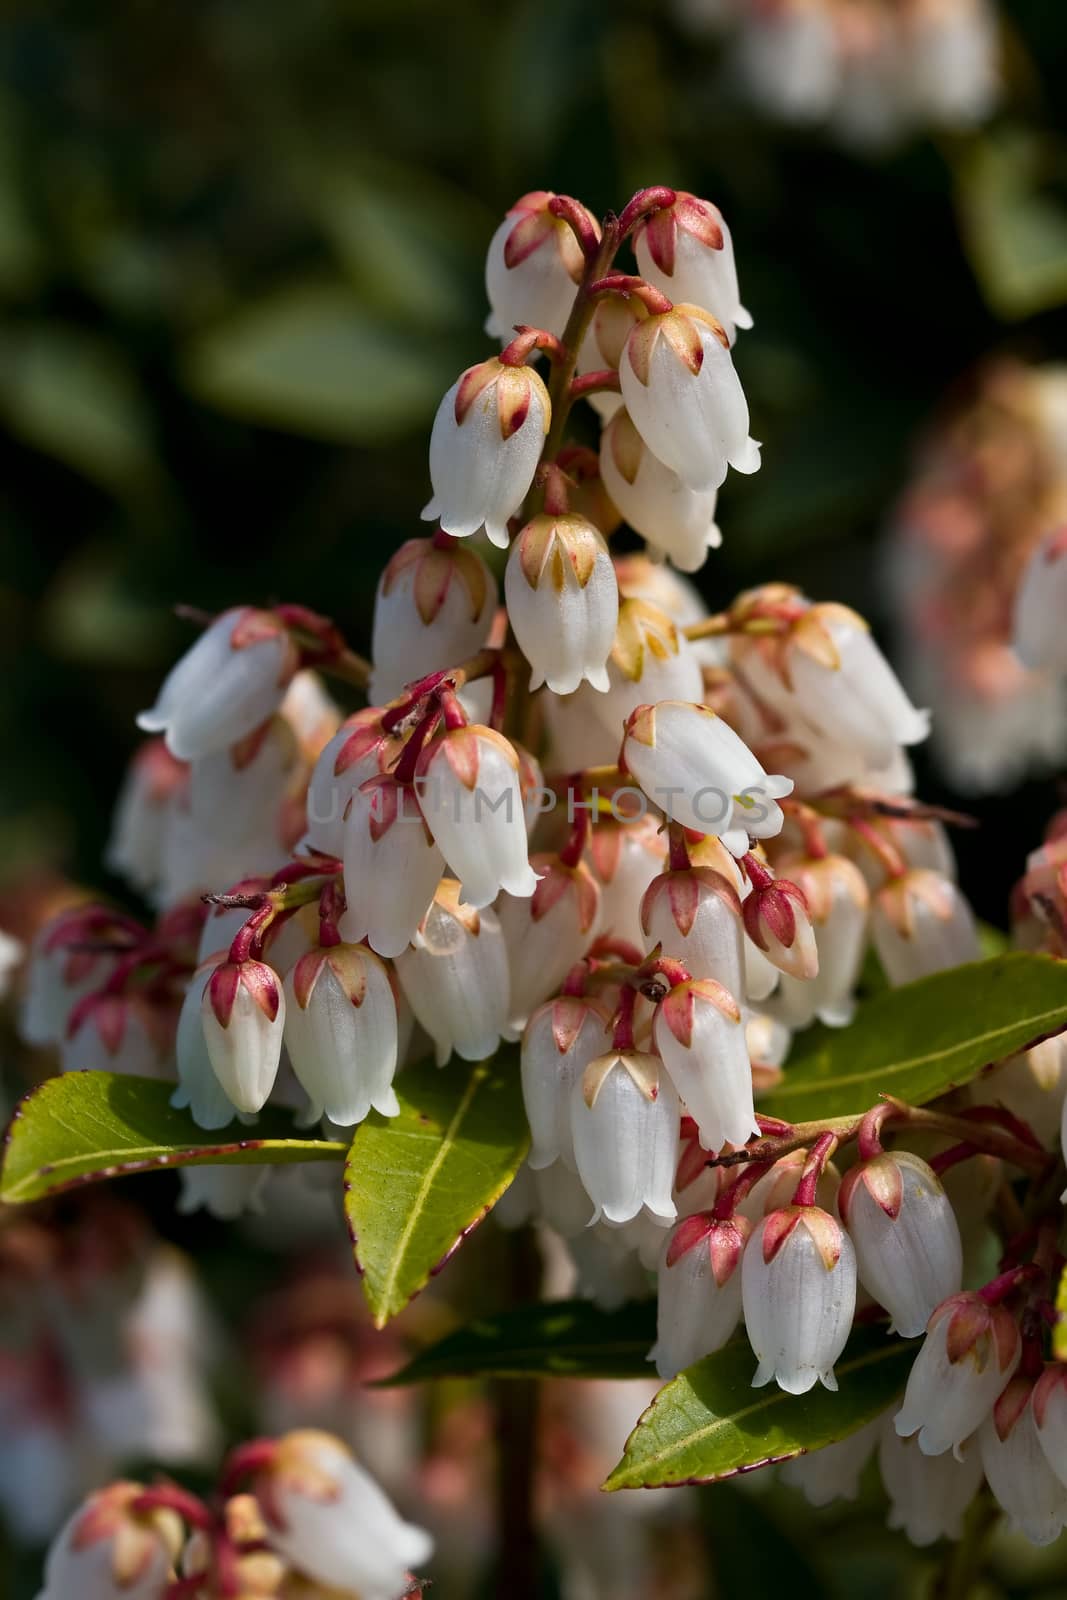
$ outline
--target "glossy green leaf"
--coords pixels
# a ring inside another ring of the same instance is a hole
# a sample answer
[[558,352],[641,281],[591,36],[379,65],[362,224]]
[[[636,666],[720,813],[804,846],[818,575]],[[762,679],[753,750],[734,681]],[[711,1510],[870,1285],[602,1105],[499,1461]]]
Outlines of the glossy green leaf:
[[582,1299],[517,1306],[463,1326],[417,1354],[408,1365],[384,1381],[385,1386],[406,1385],[444,1377],[512,1377],[543,1376],[623,1379],[648,1377],[654,1372],[647,1359],[656,1335],[655,1302],[632,1303],[609,1313]]
[[25,1203],[83,1183],[180,1165],[281,1163],[343,1158],[345,1146],[331,1141],[294,1137],[292,1118],[281,1111],[264,1113],[253,1127],[236,1124],[231,1134],[205,1133],[187,1113],[169,1106],[174,1085],[151,1079],[93,1071],[69,1073],[45,1081],[19,1102],[7,1131],[0,1180],[0,1199],[10,1204]]
[[835,1369],[840,1391],[833,1393],[818,1385],[803,1396],[791,1396],[773,1384],[755,1390],[750,1385],[757,1363],[745,1336],[738,1337],[720,1351],[693,1366],[660,1389],[627,1441],[623,1457],[603,1486],[609,1490],[713,1482],[765,1463],[789,1458],[842,1439],[883,1411],[903,1388],[918,1342],[894,1339],[880,1327],[855,1330]]
[[852,1024],[843,1030],[818,1027],[801,1036],[787,1066],[783,1082],[758,1105],[761,1112],[796,1122],[856,1113],[875,1103],[880,1094],[890,1094],[913,1104],[922,1104],[974,1077],[983,1067],[1067,1027],[1067,963],[1042,954],[1011,953],[937,973],[901,988],[884,991],[861,1005]]
[[508,1047],[486,1062],[471,1066],[454,1057],[442,1070],[427,1062],[406,1070],[396,1084],[401,1114],[388,1120],[374,1111],[356,1131],[345,1168],[345,1210],[366,1295],[379,1328],[400,1312],[496,1203],[513,1179],[528,1147],[528,1129],[522,1100],[516,1047]]

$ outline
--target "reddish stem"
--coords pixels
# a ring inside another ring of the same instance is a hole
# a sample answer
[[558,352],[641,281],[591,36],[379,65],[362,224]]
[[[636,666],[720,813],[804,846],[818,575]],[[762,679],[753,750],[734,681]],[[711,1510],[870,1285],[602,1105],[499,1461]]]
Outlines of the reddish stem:
[[[568,839],[559,853],[559,861],[568,868],[576,868],[580,861],[589,835],[591,825],[589,809],[575,807],[573,824]],[[580,788],[577,792],[581,794]]]
[[626,983],[621,990],[617,1009],[613,1021],[612,1047],[616,1051],[632,1051],[634,1047],[634,1013],[637,996],[637,990]]
[[565,516],[569,509],[569,489],[574,486],[557,463],[547,463],[541,470],[538,476],[543,489],[543,509],[546,514],[552,516]]
[[194,1494],[177,1484],[162,1482],[145,1489],[131,1504],[131,1510],[138,1515],[164,1509],[173,1511],[192,1527],[208,1533],[215,1528],[215,1520],[208,1506]]
[[633,298],[640,300],[652,315],[669,313],[673,308],[673,304],[668,298],[639,276],[620,273],[610,273],[591,284],[588,292],[591,299],[610,294],[616,294],[626,299]]
[[908,870],[907,863],[902,854],[891,841],[884,836],[869,822],[861,818],[848,818],[848,824],[853,830],[869,847],[885,870],[890,881],[904,876]]
[[560,991],[562,995],[570,997],[584,997],[587,981],[590,971],[589,962],[583,958],[570,969]]
[[827,1162],[837,1146],[838,1140],[834,1133],[828,1131],[817,1140],[811,1150],[794,1193],[792,1204],[796,1206],[814,1206],[816,1202],[816,1189]]
[[737,1207],[755,1185],[774,1165],[773,1161],[759,1161],[750,1163],[721,1193],[713,1210],[713,1214],[717,1220],[727,1220],[732,1217]]
[[964,1142],[955,1145],[944,1151],[931,1157],[929,1163],[931,1168],[940,1179],[947,1172],[964,1161],[978,1154],[978,1150],[972,1144]]
[[570,385],[570,395],[573,401],[595,393],[621,392],[621,382],[618,371],[614,369],[597,369],[572,378]]
[[677,201],[677,191],[667,186],[649,186],[637,192],[626,205],[617,221],[618,239],[620,243],[625,240],[638,224],[659,210],[667,209]]
[[224,1463],[219,1485],[221,1495],[225,1499],[236,1493],[240,1484],[247,1476],[259,1473],[273,1464],[277,1455],[277,1440],[263,1437],[248,1441],[234,1449]]
[[860,1124],[857,1139],[858,1152],[861,1160],[867,1161],[885,1154],[881,1139],[881,1131],[886,1122],[899,1114],[894,1106],[883,1102],[870,1109],[863,1118]]
[[448,687],[443,686],[437,693],[438,704],[443,717],[446,729],[451,731],[468,726],[469,719],[455,691]]
[[523,366],[534,351],[542,351],[548,354],[552,361],[558,363],[566,359],[568,353],[558,337],[547,331],[526,325],[517,325],[517,336],[502,351],[499,358],[503,364],[515,367]]
[[776,881],[774,874],[751,852],[747,852],[740,862],[750,882],[755,889],[762,889],[772,886]]
[[594,260],[600,247],[600,240],[589,214],[581,204],[569,196],[556,194],[548,201],[548,208],[552,215],[568,224],[575,236],[587,262]]
[[429,737],[435,732],[440,716],[440,707],[435,700],[428,709],[409,737],[393,770],[393,775],[399,783],[406,785],[413,783],[420,754]]
[[499,657],[494,663],[492,671],[493,688],[489,719],[489,726],[499,732],[503,730],[506,713],[508,686],[508,672],[503,658]]
[[1017,1289],[1028,1283],[1032,1283],[1045,1277],[1043,1269],[1033,1263],[1014,1267],[996,1277],[978,1291],[980,1298],[988,1305],[999,1304],[1007,1298]]

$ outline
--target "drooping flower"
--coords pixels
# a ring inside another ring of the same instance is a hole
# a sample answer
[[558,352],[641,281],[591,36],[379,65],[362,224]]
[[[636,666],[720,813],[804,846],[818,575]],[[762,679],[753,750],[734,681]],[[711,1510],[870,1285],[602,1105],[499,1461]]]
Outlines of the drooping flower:
[[619,607],[618,584],[604,538],[584,516],[569,514],[535,516],[523,529],[512,546],[505,575],[505,592],[509,617],[518,643],[531,667],[530,691],[545,685],[555,694],[571,694],[584,680],[604,694],[610,688],[606,664],[615,636]]
[[464,545],[430,539],[411,539],[401,546],[383,570],[376,594],[372,640],[373,673],[369,687],[370,699],[380,705],[399,695],[404,686],[443,667],[461,664],[483,647],[489,635],[497,604],[497,584],[490,570],[476,551]]
[[515,897],[532,895],[538,878],[530,865],[517,753],[509,741],[489,727],[474,724],[448,730],[423,749],[418,764],[420,803],[431,834],[462,886],[462,902],[478,909],[491,905],[502,888]]
[[660,461],[642,438],[627,411],[619,409],[600,435],[600,470],[606,489],[627,523],[683,572],[697,572],[704,564],[709,550],[720,547],[723,538],[715,521],[717,490],[697,491],[690,488],[677,473]]
[[307,842],[317,851],[340,859],[344,855],[345,821],[349,803],[364,781],[384,774],[401,752],[402,742],[382,727],[382,710],[371,705],[355,713],[347,719],[322,749],[311,772],[306,803]]
[[691,867],[664,872],[652,880],[641,901],[641,921],[647,949],[659,948],[664,956],[680,960],[693,977],[718,980],[735,998],[745,993],[743,940],[744,934],[738,890],[724,874],[709,867]]
[[281,979],[266,963],[252,960],[237,962],[225,960],[216,967],[205,986],[201,1002],[201,1017],[207,1048],[215,1074],[227,1097],[239,1112],[258,1112],[267,1101],[278,1073],[285,1017],[285,1002]]
[[1032,553],[1023,573],[1015,599],[1014,626],[1014,649],[1025,667],[1063,676],[1067,673],[1067,639],[1063,625],[1067,597],[1067,529],[1058,529],[1043,540]]
[[531,1168],[539,1171],[558,1161],[573,1169],[575,1163],[571,1114],[572,1089],[591,1061],[607,1052],[611,1044],[607,1010],[598,1000],[580,996],[562,995],[546,1002],[531,1014],[523,1034],[520,1062],[523,1096],[532,1142],[528,1160]]
[[343,849],[346,910],[339,925],[343,938],[356,944],[365,938],[380,956],[395,957],[407,948],[430,903],[445,868],[445,860],[432,835],[414,789],[387,773],[367,779],[351,798],[345,820]]
[[911,1542],[922,1549],[942,1539],[959,1540],[964,1532],[964,1516],[982,1482],[983,1468],[977,1440],[971,1437],[954,1453],[946,1452],[936,1456],[925,1454],[914,1437],[901,1438],[890,1422],[882,1427],[878,1455],[879,1471],[890,1500],[888,1527],[903,1531]]
[[594,1218],[621,1225],[645,1210],[667,1223],[677,1214],[672,1192],[679,1136],[680,1112],[676,1093],[658,1057],[642,1052],[614,1049],[591,1061],[572,1088],[571,1105],[574,1154],[578,1173],[594,1205]]
[[438,1065],[444,1065],[453,1050],[465,1060],[481,1061],[493,1053],[508,1026],[509,1002],[507,953],[498,918],[491,909],[477,910],[463,901],[459,882],[446,876],[438,886],[433,901],[417,929],[410,948],[397,955],[397,974],[416,1019],[435,1042]]
[[616,635],[608,661],[609,690],[605,695],[590,695],[591,708],[610,735],[617,755],[620,727],[639,705],[667,700],[699,701],[703,694],[703,677],[699,655],[675,623],[660,607],[639,598],[626,598],[620,605]]
[[739,1215],[722,1221],[705,1212],[687,1216],[671,1233],[662,1251],[658,1267],[657,1312],[657,1339],[650,1354],[660,1378],[670,1379],[688,1366],[721,1348],[731,1337],[741,1317],[741,1261],[752,1223]]
[[392,1084],[398,1057],[397,1005],[388,969],[380,957],[361,945],[340,943],[308,951],[288,972],[284,986],[286,996],[284,1037],[293,1071],[311,1101],[306,1121],[316,1121],[324,1115],[339,1125],[348,1126],[363,1122],[372,1107],[385,1117],[397,1116],[399,1107]]
[[[485,332],[508,344],[517,325],[527,325],[562,336],[584,265],[584,256],[570,225],[553,214],[548,203],[555,198],[551,191],[534,191],[522,196],[510,209],[490,241],[485,268],[485,287],[491,310]],[[590,229],[599,237],[599,228],[593,216],[581,206]]]
[[856,1297],[856,1261],[851,1239],[836,1220],[817,1206],[793,1205],[773,1212],[758,1224],[745,1251],[742,1267],[742,1294],[746,1330],[759,1364],[752,1382],[755,1388],[774,1380],[789,1394],[804,1394],[819,1382],[832,1391],[838,1387],[833,1368],[844,1347],[851,1329]]
[[173,1512],[167,1510],[137,1511],[133,1507],[145,1491],[139,1483],[115,1482],[91,1495],[69,1520],[50,1546],[45,1565],[44,1587],[37,1600],[145,1600],[163,1600],[182,1541],[182,1526]]
[[854,1010],[854,993],[866,948],[870,894],[858,867],[843,855],[828,854],[819,858],[782,858],[778,869],[801,890],[813,931],[818,971],[803,978],[784,972],[771,1008],[774,1015],[795,1029],[806,1026],[817,1017],[828,1026],[841,1026],[850,1021]]
[[855,1501],[858,1497],[862,1472],[877,1447],[879,1439],[884,1430],[884,1417],[878,1417],[848,1435],[820,1449],[801,1454],[783,1463],[780,1472],[782,1482],[801,1491],[810,1505],[821,1508],[840,1500]]
[[962,1274],[962,1246],[955,1214],[938,1177],[925,1161],[905,1151],[894,1151],[857,1164],[845,1176],[838,1199],[839,1214],[848,1228],[856,1250],[859,1278],[864,1288],[891,1314],[891,1330],[910,1338],[923,1332],[937,1305],[960,1290]]
[[919,1449],[933,1457],[952,1449],[959,1460],[961,1443],[982,1423],[1009,1382],[1021,1357],[1021,1342],[1017,1321],[1003,1305],[987,1305],[977,1293],[965,1292],[951,1296],[940,1305],[930,1319],[927,1334],[910,1373],[902,1405],[895,1418],[896,1432],[904,1438],[917,1433]]
[[873,898],[871,914],[871,939],[891,985],[904,984],[931,973],[979,959],[981,953],[973,913],[954,882],[926,869],[914,869],[888,882]]
[[731,234],[718,208],[710,202],[680,190],[674,203],[656,212],[636,229],[634,243],[639,273],[676,303],[702,307],[711,313],[723,327],[732,346],[738,330],[752,327],[752,318],[741,304]]
[[978,1445],[987,1482],[997,1502],[1008,1516],[1010,1525],[1037,1546],[1049,1545],[1058,1537],[1067,1519],[1067,1488],[1050,1466],[1037,1425],[1033,1405],[1034,1384],[1031,1378],[1016,1377],[1011,1380],[978,1430]]
[[502,893],[496,907],[507,950],[510,976],[510,1016],[513,1027],[521,1028],[535,1007],[560,988],[565,976],[593,941],[598,924],[600,892],[594,876],[584,860],[570,866],[558,856],[545,853],[531,856],[531,866],[540,878],[532,896],[517,898]]
[[700,1142],[706,1150],[720,1151],[725,1144],[743,1145],[751,1135],[760,1133],[754,1117],[752,1074],[740,1006],[727,989],[713,979],[693,979],[676,985],[657,1008],[653,1032],[655,1045],[679,1095],[698,1127]]

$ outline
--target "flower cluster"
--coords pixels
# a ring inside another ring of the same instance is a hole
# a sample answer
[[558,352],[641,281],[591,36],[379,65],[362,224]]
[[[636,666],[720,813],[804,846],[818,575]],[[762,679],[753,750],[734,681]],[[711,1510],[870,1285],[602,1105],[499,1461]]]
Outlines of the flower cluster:
[[995,108],[1001,85],[1000,45],[994,0],[873,0],[858,7],[849,0],[676,0],[680,19],[694,32],[730,30],[734,71],[753,101],[773,116],[795,123],[828,122],[847,144],[863,148],[883,146],[916,127],[966,128],[984,122]]
[[326,1433],[303,1430],[237,1447],[224,1467],[217,1498],[209,1504],[173,1484],[146,1487],[130,1481],[114,1482],[90,1496],[56,1537],[47,1555],[41,1600],[73,1600],[74,1595],[103,1600],[212,1600],[237,1594],[261,1597],[301,1595],[313,1600],[405,1600],[423,1592],[410,1570],[429,1561],[433,1543],[423,1530],[403,1521],[382,1491],[339,1440]]

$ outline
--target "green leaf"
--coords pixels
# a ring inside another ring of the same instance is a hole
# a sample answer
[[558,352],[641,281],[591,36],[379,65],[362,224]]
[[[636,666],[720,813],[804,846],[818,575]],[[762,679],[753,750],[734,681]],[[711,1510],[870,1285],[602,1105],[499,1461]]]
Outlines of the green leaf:
[[382,1382],[385,1387],[400,1386],[445,1377],[485,1377],[514,1378],[538,1375],[610,1379],[647,1378],[653,1373],[647,1357],[657,1334],[655,1302],[632,1303],[609,1313],[582,1299],[522,1305],[465,1325],[417,1354],[409,1364]]
[[175,1085],[145,1078],[91,1071],[65,1074],[45,1081],[18,1102],[6,1135],[0,1179],[0,1200],[12,1204],[27,1202],[82,1184],[129,1174],[184,1165],[280,1163],[343,1158],[345,1146],[331,1141],[292,1137],[293,1119],[283,1112],[265,1112],[253,1127],[238,1126],[238,1134],[224,1140],[199,1128],[187,1112],[174,1109],[168,1104]]
[[1067,1361],[1067,1268],[1064,1268],[1059,1281],[1055,1303],[1056,1319],[1052,1333],[1052,1354],[1057,1361]]
[[988,304],[1004,319],[1018,319],[1061,304],[1067,295],[1067,210],[1063,198],[1063,182],[1067,166],[1065,150],[1046,137],[1017,128],[968,140],[957,173],[957,199],[964,245]]
[[396,1083],[401,1114],[388,1120],[374,1111],[356,1131],[345,1168],[345,1208],[366,1296],[379,1328],[400,1312],[494,1205],[511,1182],[524,1157],[529,1138],[520,1085],[517,1047],[506,1047],[488,1061],[473,1066],[454,1058],[441,1070],[428,1061],[406,1070]]
[[407,329],[388,325],[348,286],[328,282],[298,282],[243,310],[200,339],[186,359],[187,382],[206,402],[239,417],[304,434],[342,442],[373,443],[389,438],[428,416],[455,373],[450,358]]
[[1067,1027],[1067,963],[1048,956],[1017,952],[957,967],[879,994],[860,1006],[853,1024],[840,1030],[818,1027],[803,1035],[788,1063],[783,1083],[758,1104],[761,1112],[796,1122],[861,1112],[886,1093],[918,1106],[973,1078],[982,1068]]
[[715,1482],[761,1464],[789,1458],[827,1445],[852,1433],[886,1409],[904,1385],[918,1342],[890,1338],[883,1328],[856,1329],[835,1368],[840,1392],[832,1393],[820,1385],[802,1396],[789,1395],[773,1384],[757,1390],[750,1386],[756,1363],[747,1339],[741,1335],[717,1353],[689,1368],[660,1390],[628,1439],[623,1457],[603,1486],[607,1490]]

